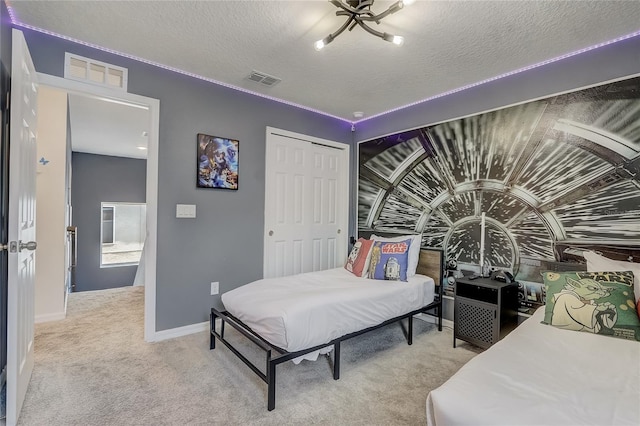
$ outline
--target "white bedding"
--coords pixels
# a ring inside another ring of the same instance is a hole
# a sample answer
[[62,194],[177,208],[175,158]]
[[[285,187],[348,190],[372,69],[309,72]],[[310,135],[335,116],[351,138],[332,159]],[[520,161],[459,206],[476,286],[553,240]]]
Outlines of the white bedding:
[[427,399],[427,424],[434,425],[640,425],[640,342],[581,332],[563,330],[540,323],[544,316],[544,306],[504,339],[471,360],[444,384],[430,393]]
[[423,307],[434,300],[434,280],[421,274],[410,277],[407,282],[401,282],[374,280],[357,277],[343,268],[327,270],[284,277],[258,280],[222,294],[222,301],[227,311],[236,317],[273,345],[292,352],[327,343],[338,337],[376,325],[389,319]]

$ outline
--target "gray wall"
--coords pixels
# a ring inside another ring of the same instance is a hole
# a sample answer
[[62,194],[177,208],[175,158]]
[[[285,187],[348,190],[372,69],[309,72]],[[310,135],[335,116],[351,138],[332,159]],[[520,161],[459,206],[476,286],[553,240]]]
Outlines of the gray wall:
[[521,102],[573,90],[606,81],[640,73],[640,37],[636,37],[515,75],[408,108],[390,113],[377,118],[360,122],[356,126],[355,141],[364,141],[377,137],[416,128]]
[[[262,277],[263,256],[265,145],[266,125],[345,143],[353,143],[349,124],[335,119],[226,88],[26,29],[25,36],[37,71],[62,77],[65,51],[129,68],[128,83],[129,92],[160,99],[157,270],[157,294],[156,327],[158,331],[206,321],[212,305],[220,307],[219,296],[210,296],[210,281],[219,281],[221,293]],[[205,133],[239,140],[239,191],[197,189],[195,183],[196,133]],[[177,203],[197,205],[197,219],[175,219],[175,207]]]
[[[210,281],[219,281],[223,292],[261,277],[264,196],[264,154],[265,126],[271,126],[351,144],[354,139],[347,123],[201,81],[25,29],[25,34],[37,71],[62,77],[65,51],[126,67],[129,71],[129,92],[160,99],[159,193],[158,202],[157,331],[207,320],[207,309],[212,305],[220,306],[218,296],[209,296]],[[355,134],[356,140],[365,140],[378,136],[482,111],[639,72],[640,39],[636,38],[538,69],[417,106],[360,123]],[[195,137],[199,132],[240,139],[240,189],[236,191],[195,189]],[[196,204],[198,217],[194,220],[175,219],[176,203]],[[355,225],[356,153],[352,151],[351,236]]]
[[76,271],[76,291],[89,291],[133,285],[137,265],[100,268],[100,246],[101,202],[121,202],[146,203],[146,160],[117,157],[74,152],[72,156],[72,171],[71,197],[73,216],[73,223],[78,229],[78,265]]

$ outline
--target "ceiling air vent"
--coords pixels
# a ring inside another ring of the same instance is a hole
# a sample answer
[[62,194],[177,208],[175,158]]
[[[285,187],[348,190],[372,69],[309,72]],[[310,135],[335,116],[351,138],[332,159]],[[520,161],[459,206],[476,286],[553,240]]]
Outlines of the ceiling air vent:
[[247,79],[268,87],[271,87],[277,84],[282,80],[278,78],[261,72],[253,70]]

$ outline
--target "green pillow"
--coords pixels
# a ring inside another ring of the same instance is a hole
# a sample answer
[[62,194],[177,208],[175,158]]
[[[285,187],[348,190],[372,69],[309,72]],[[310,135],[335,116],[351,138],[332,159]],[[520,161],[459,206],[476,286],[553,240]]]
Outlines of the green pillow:
[[545,315],[543,323],[552,325],[559,328],[608,335],[619,338],[640,340],[640,323],[634,301],[633,273],[629,271],[621,272],[581,272],[543,272],[543,277],[546,293]]

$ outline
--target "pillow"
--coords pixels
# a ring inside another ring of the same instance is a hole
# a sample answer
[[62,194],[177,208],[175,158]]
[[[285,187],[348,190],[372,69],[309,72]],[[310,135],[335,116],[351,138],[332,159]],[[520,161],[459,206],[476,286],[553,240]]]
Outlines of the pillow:
[[373,234],[370,237],[371,240],[378,241],[385,241],[396,242],[403,241],[407,239],[411,239],[411,243],[409,249],[409,254],[407,272],[407,277],[410,277],[416,275],[417,266],[419,261],[420,250],[422,239],[422,234],[408,235],[399,236],[395,237],[384,237]]
[[630,262],[613,260],[602,256],[592,251],[586,251],[582,253],[587,262],[587,271],[591,272],[604,271],[632,271],[634,275],[634,293],[637,301],[640,300],[640,263],[636,263]]
[[371,249],[373,241],[362,238],[359,238],[353,247],[344,268],[351,272],[358,277],[362,277],[364,272],[368,271]]
[[543,276],[546,292],[545,317],[542,322],[559,328],[608,335],[619,338],[640,340],[640,321],[638,317],[634,300],[633,282],[634,278],[632,271],[592,272],[543,272]]
[[368,278],[380,280],[407,281],[407,275],[408,263],[411,239],[397,242],[383,241],[374,241],[372,246]]

